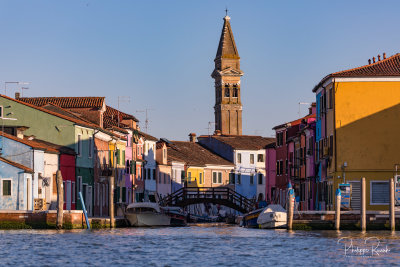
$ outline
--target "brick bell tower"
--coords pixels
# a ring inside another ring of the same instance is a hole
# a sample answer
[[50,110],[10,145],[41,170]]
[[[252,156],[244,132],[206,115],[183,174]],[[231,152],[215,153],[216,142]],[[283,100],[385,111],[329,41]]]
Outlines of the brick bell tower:
[[215,131],[219,130],[222,134],[231,135],[242,135],[242,106],[241,101],[240,78],[244,74],[240,69],[240,59],[231,28],[229,16],[225,16],[221,35],[215,60],[215,68],[211,75],[211,76],[215,81],[215,100],[216,100],[214,108],[215,118]]

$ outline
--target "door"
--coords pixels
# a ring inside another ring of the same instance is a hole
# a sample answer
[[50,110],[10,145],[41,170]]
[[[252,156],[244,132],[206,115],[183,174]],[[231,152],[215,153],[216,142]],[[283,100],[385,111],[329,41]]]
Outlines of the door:
[[360,181],[350,181],[351,188],[351,192],[350,205],[353,210],[360,210],[361,202],[361,185]]
[[71,210],[71,190],[72,192],[71,187],[71,181],[67,181],[66,184],[66,193],[65,197],[66,207],[67,210]]

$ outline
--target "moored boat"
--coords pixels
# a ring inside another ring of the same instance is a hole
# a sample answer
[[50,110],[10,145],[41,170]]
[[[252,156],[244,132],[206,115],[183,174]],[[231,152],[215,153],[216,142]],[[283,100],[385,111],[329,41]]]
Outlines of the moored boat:
[[170,225],[171,226],[186,226],[187,224],[187,215],[181,208],[177,207],[161,207],[161,210],[167,215],[171,218]]
[[276,204],[270,204],[260,213],[257,220],[257,224],[258,224],[260,228],[266,229],[281,228],[285,228],[287,224],[287,213],[285,209],[280,205]]
[[240,225],[246,227],[251,228],[257,228],[259,227],[257,221],[258,218],[260,214],[263,210],[264,209],[259,209],[255,210],[243,215],[242,224]]
[[171,217],[161,211],[160,207],[157,203],[147,202],[135,202],[137,203],[132,203],[128,205],[125,212],[125,216],[131,226],[147,227],[156,226],[171,226]]

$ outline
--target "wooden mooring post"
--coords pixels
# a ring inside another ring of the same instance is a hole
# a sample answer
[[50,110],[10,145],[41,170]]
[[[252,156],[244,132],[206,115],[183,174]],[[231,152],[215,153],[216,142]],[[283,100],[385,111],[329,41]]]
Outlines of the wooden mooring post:
[[395,230],[395,189],[394,178],[391,178],[390,181],[390,202],[389,213],[390,227],[392,232],[396,231]]
[[57,196],[57,211],[56,228],[58,229],[62,229],[63,225],[63,215],[64,195],[63,182],[62,175],[60,170],[57,170],[56,175]]
[[335,221],[335,228],[338,232],[340,229],[340,220],[341,202],[341,190],[338,188],[336,191],[336,204]]
[[[109,181],[109,206],[110,222],[110,226],[111,228],[115,228],[114,210],[114,176],[110,176]],[[115,171],[114,172],[115,174]]]
[[287,230],[291,231],[293,228],[293,219],[294,201],[294,191],[293,189],[289,189],[288,198],[288,202],[287,219]]
[[360,224],[362,232],[365,232],[366,230],[366,180],[364,176],[362,179],[361,177],[361,203],[360,210]]

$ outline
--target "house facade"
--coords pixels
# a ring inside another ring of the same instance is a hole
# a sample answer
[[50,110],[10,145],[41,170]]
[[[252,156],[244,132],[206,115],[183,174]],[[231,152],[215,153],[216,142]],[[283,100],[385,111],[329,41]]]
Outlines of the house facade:
[[258,136],[234,135],[222,135],[216,134],[211,136],[200,136],[198,139],[200,144],[221,157],[234,164],[234,168],[233,173],[236,175],[231,174],[230,179],[228,174],[227,180],[234,185],[236,192],[243,195],[247,198],[265,200],[265,188],[266,184],[265,177],[265,145],[275,142],[275,138],[269,138]]
[[[351,184],[351,196],[350,205],[352,209],[358,209],[360,202],[360,180],[362,176],[366,178],[367,210],[384,210],[388,208],[389,189],[388,184],[390,178],[396,175],[396,166],[400,161],[398,152],[400,144],[397,140],[397,130],[400,126],[398,120],[400,96],[400,53],[387,58],[385,54],[378,61],[356,68],[330,74],[325,77],[314,87],[313,91],[316,95],[317,105],[317,144],[319,151],[318,163],[326,168],[326,175],[323,167],[319,167],[318,172],[320,180],[325,179],[328,184],[326,188],[328,196],[332,196],[339,184]],[[331,205],[328,201],[327,210],[333,206],[334,198]]]

